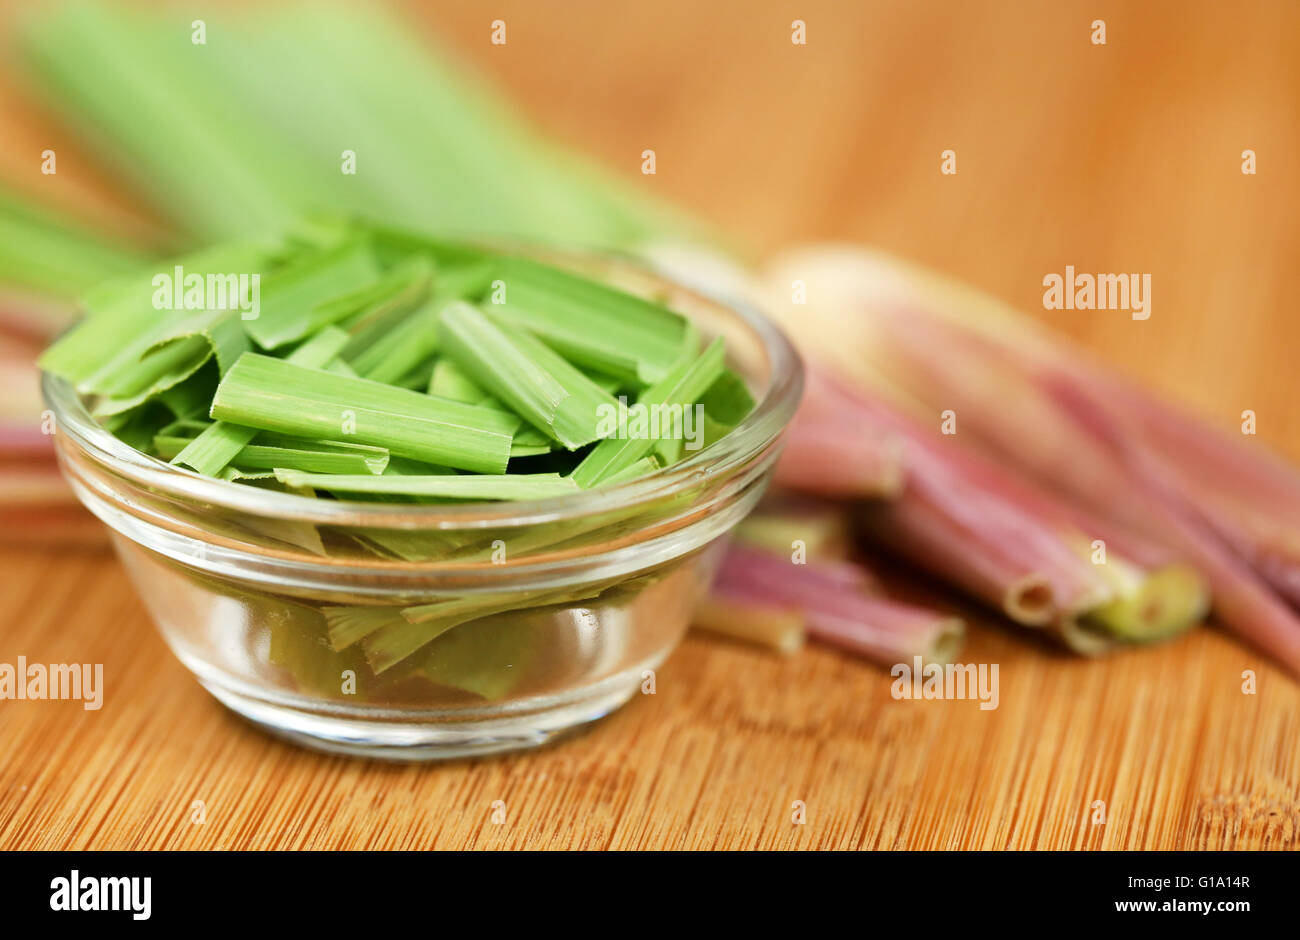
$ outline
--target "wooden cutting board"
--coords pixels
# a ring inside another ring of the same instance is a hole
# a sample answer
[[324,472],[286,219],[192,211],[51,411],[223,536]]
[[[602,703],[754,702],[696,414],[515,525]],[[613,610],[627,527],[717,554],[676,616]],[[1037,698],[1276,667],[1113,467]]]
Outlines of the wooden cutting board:
[[[509,0],[489,14],[439,3],[424,13],[454,50],[487,70],[546,127],[641,184],[708,215],[755,251],[819,237],[867,241],[945,269],[1021,305],[1116,364],[1232,429],[1245,408],[1257,412],[1260,439],[1300,458],[1300,416],[1294,407],[1300,146],[1300,7],[1291,2],[1217,3],[844,3],[801,1],[808,45],[790,44],[790,4],[745,2],[620,5]],[[700,635],[689,638],[659,672],[657,689],[587,731],[536,753],[420,767],[317,756],[263,735],[218,707],[167,651],[108,553],[39,551],[20,544],[0,549],[0,661],[103,662],[105,706],[89,713],[73,702],[0,702],[0,848],[385,848],[474,847],[811,848],[1295,848],[1300,838],[1300,685],[1215,628],[1099,662],[1074,660],[993,619],[974,618],[964,661],[1000,664],[1000,707],[984,712],[971,701],[895,702],[884,670],[814,647],[788,660]],[[1152,319],[1138,323],[1119,313],[1042,310],[1042,277],[1065,268],[1152,274]],[[643,148],[657,149],[657,175],[637,177]],[[489,21],[507,19],[507,46],[489,45]],[[940,174],[942,150],[955,149],[958,174]],[[1257,151],[1258,174],[1240,173],[1242,150]],[[1089,42],[1096,18],[1107,20],[1107,45]],[[1243,670],[1256,671],[1256,694],[1242,693]],[[495,800],[505,801],[505,823],[491,821]]]

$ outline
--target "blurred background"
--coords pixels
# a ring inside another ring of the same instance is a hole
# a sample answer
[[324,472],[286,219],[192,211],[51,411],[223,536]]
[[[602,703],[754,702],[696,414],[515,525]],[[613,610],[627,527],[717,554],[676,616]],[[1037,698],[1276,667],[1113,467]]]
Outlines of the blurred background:
[[[396,3],[423,41],[437,43],[448,62],[469,66],[557,142],[586,154],[651,198],[668,200],[715,225],[737,248],[757,255],[798,242],[836,238],[869,243],[956,275],[1051,323],[1127,370],[1233,427],[1243,407],[1260,412],[1260,436],[1300,457],[1300,413],[1285,407],[1292,366],[1291,281],[1300,242],[1299,155],[1300,6],[1288,0],[1246,2],[943,2],[661,2],[651,7],[584,0],[493,4]],[[107,174],[84,136],[47,115],[35,76],[16,74],[11,58],[0,103],[0,172],[11,185],[134,235],[136,199]],[[1152,273],[1154,316],[1141,324],[1107,312],[1043,311],[1041,277],[1070,263],[1079,271],[1139,271]],[[40,175],[40,152],[50,147],[60,154],[57,178]],[[641,175],[641,152],[650,147],[658,154],[656,175]],[[956,151],[958,174],[940,174],[940,153]],[[1258,154],[1258,174],[1241,174],[1241,151]],[[791,22],[807,23],[807,45],[791,44]],[[494,18],[507,22],[505,45],[490,42]],[[1106,45],[1091,43],[1094,19],[1106,21]]]
[[[1290,0],[1243,2],[890,2],[499,0],[492,4],[392,3],[409,41],[436,53],[438,68],[382,116],[458,171],[438,176],[447,194],[509,178],[523,188],[539,177],[581,180],[594,223],[536,205],[525,231],[629,247],[652,216],[755,261],[798,243],[832,240],[872,245],[960,278],[1014,305],[1230,432],[1245,408],[1257,412],[1259,439],[1300,460],[1300,411],[1295,410],[1295,281],[1300,250],[1300,5]],[[0,800],[0,838],[29,846],[619,845],[913,847],[1220,847],[1294,844],[1300,813],[1294,686],[1281,679],[1255,700],[1237,694],[1241,646],[1212,630],[1106,662],[1106,670],[1037,649],[998,624],[973,622],[970,660],[1034,664],[1003,676],[1005,708],[989,717],[960,702],[904,713],[890,708],[884,674],[814,648],[792,661],[691,638],[674,657],[658,713],[631,711],[564,749],[426,775],[334,763],[240,731],[181,676],[109,560],[42,556],[4,548],[7,647],[58,659],[64,617],[111,619],[119,628],[65,657],[119,663],[107,696],[130,696],[134,709],[110,728],[0,716],[35,755],[49,739],[89,770],[48,794]],[[198,127],[136,128],[154,163],[115,148],[82,112],[52,106],[122,86],[114,61],[152,61],[148,52],[115,43],[77,9],[21,42],[33,4],[5,8],[0,86],[0,188],[131,255],[151,257],[195,243],[240,218],[221,195],[177,183],[207,127],[230,158],[260,159],[248,111],[217,98]],[[326,72],[297,88],[262,80],[250,61],[224,61],[230,94],[270,104],[260,116],[284,138],[338,159],[334,141],[312,140],[291,118],[313,103],[359,129],[369,113],[342,110]],[[1137,322],[1121,311],[1044,311],[1042,278],[1069,265],[1079,271],[1151,273],[1151,319]],[[235,821],[205,830],[130,822],[161,800],[182,800],[200,782],[272,821],[258,833]],[[478,170],[428,129],[426,106],[440,115],[481,92],[512,113],[505,137],[468,122],[458,128],[503,162]],[[420,819],[419,805],[484,806],[522,773],[513,801],[532,800],[537,826],[483,835],[468,810],[441,826]],[[818,825],[792,832],[755,821],[788,805],[794,791],[822,800]],[[74,289],[41,291],[11,282],[0,293],[53,310],[43,322],[58,323]],[[142,759],[154,784],[133,784],[114,761],[131,743],[158,748]],[[125,127],[152,96],[109,96],[97,106]],[[338,815],[328,820],[304,806],[324,778],[339,792]],[[204,748],[174,743],[181,728],[191,741],[218,741],[232,771],[213,777]],[[1109,829],[1088,826],[1088,805],[1101,792],[1121,810]],[[317,25],[290,14],[277,29],[286,49]],[[139,4],[187,30],[194,5]],[[600,793],[638,792],[635,820]],[[224,24],[225,4],[206,15],[210,52]],[[289,162],[277,167],[287,191],[308,188]],[[577,799],[594,808],[577,823],[563,809]],[[940,173],[943,151],[956,151],[956,175]],[[83,593],[73,615],[49,601]],[[1256,152],[1258,173],[1242,174],[1242,151]],[[806,23],[806,45],[791,43],[792,21]],[[57,152],[57,174],[42,173],[43,151]],[[656,173],[641,173],[644,150],[655,150]],[[498,222],[468,213],[450,227]],[[505,21],[505,44],[493,44],[493,20]],[[94,47],[122,57],[86,64]],[[1094,44],[1094,20],[1105,21],[1105,45]],[[184,69],[170,87],[184,103]]]

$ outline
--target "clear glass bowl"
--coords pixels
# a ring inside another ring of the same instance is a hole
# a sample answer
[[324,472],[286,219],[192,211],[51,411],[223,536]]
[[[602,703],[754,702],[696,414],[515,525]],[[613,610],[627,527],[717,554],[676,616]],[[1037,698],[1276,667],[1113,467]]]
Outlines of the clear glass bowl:
[[[749,381],[758,405],[736,430],[663,471],[629,483],[535,502],[423,506],[320,500],[207,478],[145,456],[98,427],[69,383],[46,374],[43,393],[56,418],[59,464],[78,497],[111,530],[114,546],[168,645],[206,688],[226,706],[266,728],[309,746],[355,754],[415,759],[471,755],[531,746],[609,713],[643,689],[686,631],[695,602],[709,586],[723,537],[758,501],[778,454],[780,437],[798,402],[803,376],[797,355],[779,331],[754,310],[708,298],[632,265],[602,257],[533,253],[667,303],[694,319],[703,337],[725,336],[730,365]],[[378,630],[387,638],[377,662],[347,637]]]

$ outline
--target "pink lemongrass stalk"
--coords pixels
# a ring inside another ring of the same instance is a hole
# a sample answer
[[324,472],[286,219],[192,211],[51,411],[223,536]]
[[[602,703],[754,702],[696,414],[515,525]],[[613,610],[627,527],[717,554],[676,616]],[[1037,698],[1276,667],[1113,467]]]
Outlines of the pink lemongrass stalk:
[[919,654],[927,661],[948,662],[957,653],[964,635],[964,625],[960,619],[918,607],[868,595],[860,587],[844,584],[841,576],[824,573],[815,565],[796,565],[782,557],[740,545],[733,545],[722,563],[714,593],[722,600],[743,598],[751,605],[767,606],[771,610],[797,610],[803,614],[810,636],[886,665],[909,661]]
[[[1186,628],[1204,613],[1205,589],[1199,578],[1166,548],[1110,523],[1101,523],[1036,487],[1027,479],[983,459],[949,439],[930,432],[877,400],[813,369],[807,381],[808,393],[820,409],[838,412],[849,427],[878,421],[905,438],[906,487],[897,499],[864,507],[863,517],[875,539],[1029,627],[1048,626],[1078,653],[1097,654],[1119,642],[1154,639]],[[1097,538],[1113,538],[1099,565],[1093,543]]]
[[800,492],[832,498],[889,498],[901,492],[903,481],[901,443],[893,438],[880,438],[867,434],[845,433],[845,428],[839,423],[797,415],[785,434],[784,450],[775,470],[774,482]]
[[[768,493],[758,508],[741,522],[734,531],[734,538],[748,544],[780,555],[801,553],[803,560],[823,564],[847,560],[854,541],[851,521],[842,504],[778,489]],[[856,578],[868,577],[864,568],[850,564]]]
[[15,458],[26,458],[45,456],[53,460],[54,454],[51,436],[44,433],[39,425],[31,422],[9,421],[0,419],[0,461]]
[[[1204,572],[1210,583],[1219,620],[1300,674],[1300,619],[1273,591],[1295,598],[1296,539],[1300,484],[1294,472],[1275,459],[1236,442],[1228,446],[1199,425],[1050,337],[1041,327],[991,299],[920,270],[868,253],[803,253],[776,266],[778,285],[799,276],[822,305],[807,334],[814,336],[836,329],[836,343],[817,343],[817,350],[845,374],[907,408],[933,413],[952,408],[964,433],[989,451],[1128,530],[1164,543]],[[814,304],[800,308],[800,321],[807,323]]]
[[726,586],[717,586],[697,607],[692,622],[694,627],[714,633],[772,649],[787,655],[797,652],[803,646],[805,635],[805,616],[797,608],[773,604],[752,598],[742,591],[738,592]]

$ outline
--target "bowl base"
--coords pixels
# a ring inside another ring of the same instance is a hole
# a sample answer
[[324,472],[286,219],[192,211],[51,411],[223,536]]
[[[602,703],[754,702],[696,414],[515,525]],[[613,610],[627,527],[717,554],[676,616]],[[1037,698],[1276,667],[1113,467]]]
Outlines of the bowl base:
[[595,685],[557,695],[518,700],[477,711],[473,719],[437,720],[436,713],[387,714],[382,721],[365,718],[360,708],[356,717],[335,711],[311,710],[268,700],[210,676],[199,678],[203,686],[227,708],[275,735],[316,750],[343,755],[401,761],[426,761],[472,757],[538,747],[611,713],[632,698],[640,690],[643,669],[639,668],[610,677]]

